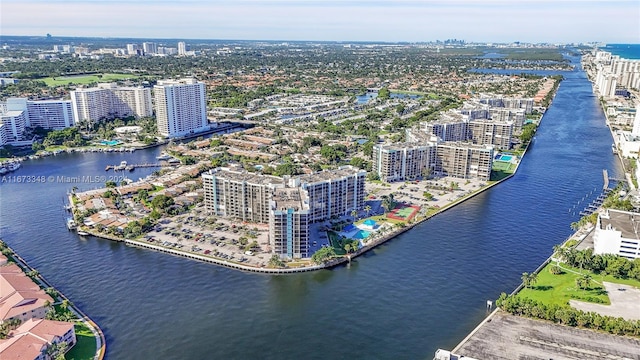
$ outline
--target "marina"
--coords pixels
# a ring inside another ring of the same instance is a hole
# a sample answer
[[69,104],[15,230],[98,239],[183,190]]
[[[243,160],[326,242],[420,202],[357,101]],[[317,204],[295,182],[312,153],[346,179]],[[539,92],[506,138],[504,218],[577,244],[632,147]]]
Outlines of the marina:
[[123,170],[132,171],[138,168],[144,168],[167,167],[172,167],[176,164],[168,163],[149,163],[133,164],[129,164],[125,161],[123,161],[118,165],[108,165],[105,167],[105,171],[113,170],[116,171],[125,171]]

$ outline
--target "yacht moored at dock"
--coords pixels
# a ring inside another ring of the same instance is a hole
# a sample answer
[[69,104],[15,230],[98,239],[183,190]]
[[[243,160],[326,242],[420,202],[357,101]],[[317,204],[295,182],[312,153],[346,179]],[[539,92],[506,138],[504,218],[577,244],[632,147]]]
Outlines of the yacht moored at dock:
[[67,218],[67,220],[66,224],[69,230],[77,229],[76,228],[76,224],[74,219],[70,217],[71,218]]

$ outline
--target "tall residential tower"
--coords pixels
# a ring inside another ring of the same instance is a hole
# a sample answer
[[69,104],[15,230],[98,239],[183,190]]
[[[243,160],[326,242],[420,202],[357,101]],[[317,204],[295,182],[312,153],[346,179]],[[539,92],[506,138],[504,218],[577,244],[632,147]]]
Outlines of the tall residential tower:
[[154,87],[154,93],[158,132],[164,136],[173,137],[186,135],[197,132],[206,130],[208,127],[208,121],[206,115],[206,93],[204,83],[198,81],[194,79],[182,79],[180,80],[160,80]]

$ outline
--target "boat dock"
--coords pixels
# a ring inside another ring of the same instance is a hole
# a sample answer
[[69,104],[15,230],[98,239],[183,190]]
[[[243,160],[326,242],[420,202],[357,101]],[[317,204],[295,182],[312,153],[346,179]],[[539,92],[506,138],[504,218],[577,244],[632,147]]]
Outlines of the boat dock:
[[119,170],[126,170],[124,169],[131,171],[135,170],[135,168],[139,168],[160,167],[171,167],[176,165],[177,164],[165,163],[145,163],[143,164],[128,164],[123,167],[122,165],[110,165],[106,166],[105,171],[114,170],[118,171]]

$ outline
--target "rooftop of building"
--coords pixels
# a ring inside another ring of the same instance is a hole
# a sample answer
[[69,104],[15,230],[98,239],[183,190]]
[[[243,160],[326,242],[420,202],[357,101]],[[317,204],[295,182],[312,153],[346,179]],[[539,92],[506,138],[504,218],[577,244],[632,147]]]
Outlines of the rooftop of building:
[[608,209],[605,213],[600,215],[600,229],[605,230],[609,229],[613,230],[620,231],[623,238],[628,238],[639,239],[638,232],[640,229],[640,213],[637,213],[612,209]]
[[351,166],[347,165],[333,170],[325,170],[317,172],[311,174],[301,175],[299,178],[302,183],[311,183],[328,181],[358,174],[366,174],[365,170],[361,170]]
[[203,174],[204,177],[214,176],[236,182],[244,182],[257,185],[270,185],[274,186],[279,185],[284,185],[283,179],[278,177],[249,172],[243,169],[235,169],[222,167],[220,168],[213,169]]
[[272,199],[274,202],[273,210],[280,210],[293,209],[297,211],[302,210],[306,210],[310,207],[305,203],[306,197],[306,193],[299,188],[282,188],[276,190],[273,195]]

